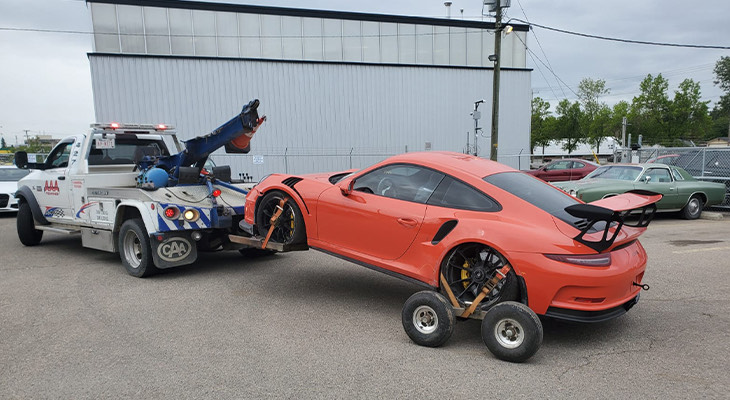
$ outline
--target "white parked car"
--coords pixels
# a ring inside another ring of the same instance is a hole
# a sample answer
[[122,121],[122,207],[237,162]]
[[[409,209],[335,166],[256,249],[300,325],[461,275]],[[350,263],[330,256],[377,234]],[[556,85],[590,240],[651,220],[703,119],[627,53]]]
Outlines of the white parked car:
[[18,212],[18,205],[17,200],[14,195],[18,188],[17,183],[19,180],[29,174],[30,170],[25,170],[19,169],[14,166],[0,166],[0,212]]

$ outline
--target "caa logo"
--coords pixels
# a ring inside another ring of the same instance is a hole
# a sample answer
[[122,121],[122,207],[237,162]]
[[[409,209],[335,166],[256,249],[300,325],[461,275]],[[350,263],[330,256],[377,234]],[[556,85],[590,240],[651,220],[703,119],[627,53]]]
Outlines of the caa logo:
[[167,240],[158,246],[157,253],[162,260],[170,262],[174,262],[182,260],[190,254],[192,249],[190,242],[183,238],[176,237]]
[[48,195],[59,195],[60,190],[59,188],[58,181],[45,181],[44,189],[43,191]]

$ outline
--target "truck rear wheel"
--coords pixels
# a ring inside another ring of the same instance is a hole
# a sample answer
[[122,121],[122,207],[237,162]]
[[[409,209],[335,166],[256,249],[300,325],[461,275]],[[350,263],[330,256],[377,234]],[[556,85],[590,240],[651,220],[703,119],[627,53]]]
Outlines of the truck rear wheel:
[[30,206],[26,201],[20,202],[16,220],[17,231],[19,239],[24,246],[34,246],[40,243],[43,235],[43,231],[35,229],[34,220]]
[[149,236],[144,228],[144,224],[142,220],[137,218],[124,222],[120,229],[118,241],[118,247],[121,260],[127,271],[131,275],[137,277],[143,277],[151,275],[157,271],[152,256]]

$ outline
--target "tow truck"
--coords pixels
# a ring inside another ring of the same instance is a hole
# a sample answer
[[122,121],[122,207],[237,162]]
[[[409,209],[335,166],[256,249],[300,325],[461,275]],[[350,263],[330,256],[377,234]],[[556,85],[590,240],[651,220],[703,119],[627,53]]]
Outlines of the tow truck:
[[17,152],[15,158],[16,167],[34,170],[19,182],[15,196],[18,200],[17,231],[20,241],[27,246],[39,245],[44,233],[80,234],[83,247],[118,253],[128,273],[133,276],[145,277],[161,269],[194,263],[199,251],[222,250],[239,250],[245,254],[245,246],[228,241],[228,234],[246,235],[238,226],[243,217],[246,189],[246,183],[231,183],[231,171],[229,166],[213,167],[210,171],[204,168],[210,153],[224,146],[227,153],[247,153],[250,149],[250,140],[265,118],[258,115],[259,100],[252,100],[233,118],[208,134],[180,143],[172,126],[110,123],[91,125],[91,133],[65,137],[55,146],[43,163],[29,163],[26,152]]

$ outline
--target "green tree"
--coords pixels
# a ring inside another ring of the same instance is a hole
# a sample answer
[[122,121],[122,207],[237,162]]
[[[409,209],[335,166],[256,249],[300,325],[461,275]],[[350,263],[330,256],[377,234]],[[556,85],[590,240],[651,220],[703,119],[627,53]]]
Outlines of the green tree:
[[556,124],[557,132],[557,138],[564,139],[563,149],[570,154],[577,149],[578,144],[585,140],[582,134],[581,123],[583,119],[583,114],[580,108],[580,103],[576,101],[572,103],[567,99],[563,99],[556,107],[556,112],[558,115]]
[[584,120],[582,125],[585,130],[585,136],[590,144],[594,144],[598,153],[601,143],[607,134],[606,130],[608,121],[610,118],[610,108],[603,102],[601,102],[600,97],[610,93],[610,89],[606,88],[606,83],[603,79],[594,80],[590,78],[585,78],[580,81],[577,94],[580,102],[583,107],[583,116]]
[[662,142],[668,127],[668,118],[670,107],[670,101],[667,94],[668,86],[668,81],[660,74],[654,77],[649,73],[646,78],[640,83],[641,94],[633,99],[630,112],[632,127],[632,131],[638,134],[642,134],[646,142],[651,144]]
[[712,114],[712,127],[710,136],[715,137],[726,136],[730,137],[730,57],[724,56],[717,61],[714,70],[716,78],[714,83],[720,87],[725,93],[715,105]]
[[676,143],[679,139],[692,140],[696,141],[705,139],[707,134],[710,130],[711,121],[708,111],[708,105],[709,101],[702,101],[700,84],[690,79],[685,79],[679,86],[671,103],[670,108],[668,138]]
[[555,117],[550,116],[550,103],[539,97],[534,97],[532,101],[531,128],[531,150],[534,151],[535,147],[540,146],[544,149],[550,142],[553,138],[552,132],[549,129],[549,125],[545,121]]
[[5,139],[3,138],[5,137],[1,137],[0,140],[0,148],[5,149],[7,148],[7,144]]

